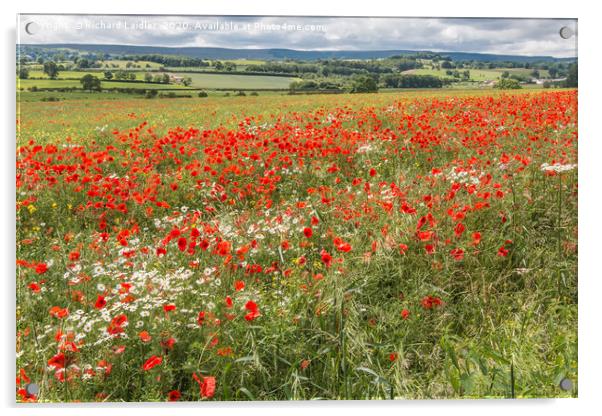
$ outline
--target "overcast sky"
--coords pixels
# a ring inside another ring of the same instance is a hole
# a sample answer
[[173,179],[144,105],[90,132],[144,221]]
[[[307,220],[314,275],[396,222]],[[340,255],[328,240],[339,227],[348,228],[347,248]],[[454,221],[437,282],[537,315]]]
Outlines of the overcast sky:
[[[310,17],[241,17],[175,16],[131,16],[29,15],[22,15],[18,24],[19,42],[26,44],[63,43],[98,44],[118,44],[181,47],[187,46],[237,48],[283,48],[305,50],[394,50],[399,49],[474,52],[521,55],[549,55],[557,57],[576,57],[576,42],[577,21],[573,19],[453,19],[431,18],[332,18]],[[575,34],[569,40],[561,38],[558,31],[564,26],[570,27]]]

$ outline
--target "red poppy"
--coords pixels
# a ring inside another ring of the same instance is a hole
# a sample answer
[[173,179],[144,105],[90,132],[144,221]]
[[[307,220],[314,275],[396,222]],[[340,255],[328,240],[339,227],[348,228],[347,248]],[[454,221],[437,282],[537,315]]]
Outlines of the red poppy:
[[101,309],[105,307],[107,303],[107,302],[104,296],[100,295],[99,294],[95,303],[95,308],[97,309]]
[[464,224],[460,222],[455,226],[454,231],[454,233],[456,237],[460,237],[463,233],[465,230],[465,226],[463,225]]
[[153,355],[143,364],[142,368],[145,372],[150,370],[156,366],[161,364],[163,360],[163,358],[159,356]]
[[48,360],[48,366],[58,369],[64,368],[66,361],[66,359],[64,353],[58,353]]
[[69,314],[68,308],[61,308],[57,306],[53,306],[49,311],[50,315],[58,319],[62,319],[68,316]]
[[170,402],[174,402],[180,400],[181,397],[181,393],[177,390],[173,390],[168,393],[168,401]]
[[432,296],[428,295],[430,296],[426,296],[422,299],[421,304],[424,309],[432,309],[436,307],[441,306],[443,303],[441,299],[437,297]]
[[313,232],[312,228],[308,227],[305,227],[303,231],[305,237],[307,238],[311,238],[313,234]]
[[255,319],[261,315],[259,312],[257,304],[251,300],[250,300],[245,304],[245,308],[249,311],[245,316],[245,320],[250,321],[254,320]]
[[215,377],[211,376],[205,376],[202,380],[198,377],[196,373],[193,373],[193,378],[199,385],[201,397],[206,398],[211,398],[215,395],[216,382]]
[[171,350],[176,342],[175,338],[171,337],[161,341],[160,344],[165,350]]
[[197,320],[198,325],[202,326],[205,321],[206,316],[206,312],[204,311],[200,311],[198,315]]
[[402,255],[406,253],[409,248],[408,245],[401,243],[399,245],[399,251]]
[[33,292],[35,293],[39,293],[41,290],[41,288],[39,284],[35,282],[32,282],[28,284],[28,288]]
[[127,322],[127,317],[123,314],[122,314],[113,318],[108,327],[107,328],[107,332],[112,335],[116,335],[124,332],[124,328],[123,327]]
[[37,274],[43,274],[47,272],[48,270],[48,266],[44,263],[39,263],[35,265],[35,270]]
[[463,250],[460,248],[455,248],[451,250],[450,253],[455,260],[458,261],[462,260],[464,257],[464,250]]
[[148,332],[148,331],[145,330],[140,332],[139,335],[140,340],[145,343],[149,342],[153,339],[152,338]]
[[322,250],[321,253],[321,258],[323,263],[329,268],[332,262],[332,257],[329,253],[324,250]]

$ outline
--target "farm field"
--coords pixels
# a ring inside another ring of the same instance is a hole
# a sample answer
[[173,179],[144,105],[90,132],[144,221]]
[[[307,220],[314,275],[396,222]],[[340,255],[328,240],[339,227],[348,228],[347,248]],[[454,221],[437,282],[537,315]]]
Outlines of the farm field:
[[[97,70],[60,71],[57,79],[74,79],[78,80],[86,74],[90,74],[99,77],[102,81],[104,78],[104,71],[111,71],[108,69],[95,69]],[[40,78],[50,80],[47,74],[41,70],[29,71],[29,79]],[[137,80],[144,80],[145,71],[127,71],[128,74],[133,73],[135,74]]]
[[[299,96],[277,95],[156,100],[78,100],[21,103],[17,116],[17,400],[22,401],[124,401],[570,397],[577,396],[577,90],[532,91],[452,90]],[[219,88],[221,75],[190,74],[196,87]],[[566,376],[576,384],[572,391],[561,391],[557,384]],[[31,379],[41,386],[34,397],[23,389]],[[226,80],[258,85],[251,75]]]
[[[241,89],[288,89],[291,83],[300,79],[295,77],[252,75],[234,75],[218,73],[204,73],[170,72],[168,73],[185,78],[192,78],[192,83],[189,88],[222,89],[236,90]],[[176,83],[165,84],[145,83],[133,83],[114,81],[107,81],[103,79],[103,71],[61,71],[57,79],[53,80],[48,78],[42,71],[30,71],[30,79],[17,79],[17,88],[29,88],[33,86],[40,88],[62,88],[81,87],[79,79],[88,73],[101,78],[102,88],[131,88],[154,89],[187,89],[184,85]],[[131,71],[136,74],[136,81],[144,80],[145,72]],[[159,72],[152,72],[155,76]]]
[[300,80],[300,78],[279,76],[247,75],[236,75],[224,74],[175,72],[174,75],[191,78],[192,82],[191,86],[196,88],[219,89],[288,89],[291,83]]
[[[469,69],[470,75],[470,79],[473,81],[490,81],[499,79],[505,70],[511,74],[529,75],[531,70],[523,68],[497,68],[495,69]],[[421,75],[429,75],[441,77],[449,77],[446,73],[446,69],[421,68],[405,71],[403,73]],[[548,76],[548,72],[545,70],[540,70],[540,76]],[[459,69],[460,73],[465,70]]]
[[[76,88],[81,89],[82,85],[80,81],[75,79],[54,79],[56,80],[46,79],[42,80],[36,79],[17,79],[17,89],[28,89],[33,87],[46,89]],[[168,84],[152,83],[138,82],[116,81],[111,81],[101,80],[101,87],[104,89],[118,88],[151,89],[156,89],[160,90],[165,89],[180,89],[185,90],[190,88],[180,84]]]

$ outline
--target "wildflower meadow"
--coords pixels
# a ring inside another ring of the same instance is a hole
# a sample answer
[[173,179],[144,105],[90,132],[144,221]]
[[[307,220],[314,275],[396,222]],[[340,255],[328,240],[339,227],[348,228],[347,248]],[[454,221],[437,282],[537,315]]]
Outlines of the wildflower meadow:
[[[566,397],[577,396],[577,91],[571,88],[533,91],[394,92],[382,94],[192,98],[185,100],[101,100],[22,103],[17,120],[17,285],[16,395],[18,402],[165,401]],[[558,383],[567,376],[575,383],[571,391],[562,390]],[[31,382],[40,387],[34,394],[25,388]]]

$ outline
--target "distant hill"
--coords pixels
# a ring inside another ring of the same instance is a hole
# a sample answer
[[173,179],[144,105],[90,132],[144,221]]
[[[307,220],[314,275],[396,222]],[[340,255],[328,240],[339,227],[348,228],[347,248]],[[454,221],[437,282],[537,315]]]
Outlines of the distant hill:
[[23,44],[22,47],[33,47],[47,49],[70,49],[85,52],[103,53],[114,55],[132,55],[155,54],[184,56],[214,60],[250,59],[257,60],[279,60],[290,59],[307,60],[330,59],[372,59],[385,58],[395,55],[404,55],[420,53],[435,53],[443,57],[449,57],[453,60],[471,60],[489,62],[509,61],[518,62],[539,62],[572,61],[577,58],[557,58],[550,56],[505,55],[467,52],[441,52],[406,50],[363,50],[359,51],[351,50],[314,51],[285,49],[239,49],[204,47],[165,47],[121,45],[85,44]]

